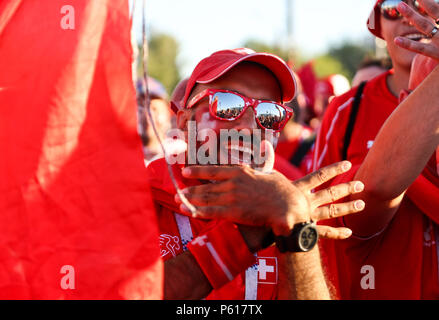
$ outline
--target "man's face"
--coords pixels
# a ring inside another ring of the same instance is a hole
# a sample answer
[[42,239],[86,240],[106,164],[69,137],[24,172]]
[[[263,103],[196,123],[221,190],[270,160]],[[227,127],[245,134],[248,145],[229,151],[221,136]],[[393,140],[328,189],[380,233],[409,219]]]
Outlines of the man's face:
[[[406,50],[395,44],[394,39],[398,36],[402,36],[407,37],[412,40],[419,41],[426,41],[425,36],[420,33],[415,27],[410,24],[408,20],[404,17],[396,20],[390,20],[385,18],[381,15],[380,19],[381,27],[381,32],[383,37],[387,44],[387,48],[392,61],[394,66],[398,66],[407,70],[410,70],[412,61],[416,53]],[[407,2],[413,8],[415,7],[412,0]]]
[[[164,139],[163,138],[168,130],[170,129],[171,119],[171,113],[167,101],[160,99],[152,99],[150,105],[151,111],[155,125],[160,134],[160,138]],[[150,135],[155,135],[151,127]]]
[[[190,109],[186,109],[178,113],[178,124],[181,130],[187,130],[187,121],[191,120],[196,122],[197,126],[197,132],[202,133],[205,129],[216,134],[216,141],[207,137],[201,141],[197,141],[197,150],[202,146],[211,146],[210,150],[217,150],[216,158],[219,164],[224,162],[224,157],[220,159],[220,155],[226,155],[228,164],[244,163],[248,163],[247,159],[254,159],[251,154],[254,150],[248,150],[242,141],[232,143],[228,140],[221,139],[221,134],[224,129],[229,131],[234,129],[251,138],[257,136],[256,132],[260,132],[261,139],[264,139],[267,133],[258,126],[253,109],[250,106],[241,117],[234,121],[226,121],[218,120],[210,114],[208,100],[207,98],[202,100]],[[188,100],[188,101],[197,94],[206,89],[216,89],[233,91],[250,98],[263,100],[267,100],[281,102],[281,92],[278,82],[271,72],[256,64],[244,62],[238,65],[218,79],[208,84],[197,84]],[[275,141],[279,136],[271,131],[270,133],[275,136]],[[239,153],[239,159],[235,158]],[[216,148],[212,147],[216,143]]]

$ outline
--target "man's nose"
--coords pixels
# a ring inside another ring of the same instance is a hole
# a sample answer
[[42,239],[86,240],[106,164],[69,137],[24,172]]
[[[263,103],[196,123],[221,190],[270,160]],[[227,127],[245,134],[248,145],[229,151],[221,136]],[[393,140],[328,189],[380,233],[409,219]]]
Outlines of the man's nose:
[[231,128],[232,129],[240,130],[247,129],[253,129],[257,128],[257,125],[254,111],[252,107],[248,107],[247,109],[241,117],[234,121],[230,122]]

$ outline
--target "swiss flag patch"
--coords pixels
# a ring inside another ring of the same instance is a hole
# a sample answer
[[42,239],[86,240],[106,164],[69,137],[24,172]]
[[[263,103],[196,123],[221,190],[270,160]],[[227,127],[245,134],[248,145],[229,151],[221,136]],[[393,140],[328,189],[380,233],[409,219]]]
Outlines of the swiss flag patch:
[[277,258],[275,257],[259,257],[257,258],[258,266],[258,283],[269,284],[277,284],[278,272]]

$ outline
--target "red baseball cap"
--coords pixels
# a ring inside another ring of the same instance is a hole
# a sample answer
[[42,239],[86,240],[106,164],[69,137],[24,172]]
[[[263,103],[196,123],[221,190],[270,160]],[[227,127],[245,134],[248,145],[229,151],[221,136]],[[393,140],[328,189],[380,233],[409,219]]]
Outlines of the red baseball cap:
[[192,73],[187,84],[183,101],[183,106],[186,107],[190,94],[197,83],[204,84],[209,83],[217,79],[243,61],[251,61],[263,65],[272,72],[279,82],[282,92],[283,102],[291,101],[295,97],[296,91],[296,82],[293,73],[286,63],[280,58],[272,54],[266,53],[259,53],[247,48],[237,48],[239,49],[217,51],[208,57],[200,61]]
[[367,25],[370,32],[377,37],[383,39],[381,32],[380,17],[381,14],[380,5],[383,1],[384,0],[377,0],[371,13],[368,20]]

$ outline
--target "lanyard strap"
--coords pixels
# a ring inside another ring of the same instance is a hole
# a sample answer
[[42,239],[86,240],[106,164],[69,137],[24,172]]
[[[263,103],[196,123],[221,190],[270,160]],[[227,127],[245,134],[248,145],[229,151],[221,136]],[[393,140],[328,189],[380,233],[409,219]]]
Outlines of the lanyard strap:
[[189,217],[176,213],[174,213],[174,215],[180,235],[181,240],[183,249],[183,251],[188,251],[187,244],[193,240],[193,234],[190,222]]
[[[257,300],[258,284],[258,265],[257,263],[247,269],[245,273],[245,300]],[[255,254],[255,257],[257,257],[257,254]]]

